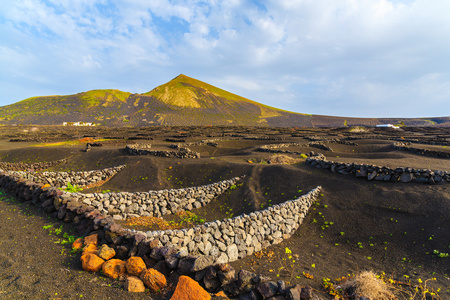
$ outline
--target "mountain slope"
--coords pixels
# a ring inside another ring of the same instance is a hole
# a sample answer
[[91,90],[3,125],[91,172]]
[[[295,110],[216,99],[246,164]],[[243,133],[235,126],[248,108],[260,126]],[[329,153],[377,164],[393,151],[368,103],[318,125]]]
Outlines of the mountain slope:
[[17,124],[60,125],[64,122],[89,122],[107,126],[201,126],[216,125],[249,126],[306,127],[319,127],[326,126],[333,127],[359,125],[376,125],[382,123],[403,123],[410,126],[450,126],[450,117],[426,119],[376,118],[349,118],[315,115],[309,115],[290,112],[264,105],[237,95],[182,74],[144,94],[134,94],[117,90],[93,90],[72,95],[32,97],[7,106],[0,107],[0,124]]
[[0,107],[0,123],[7,124],[38,124],[57,125],[66,122],[74,122],[78,121],[87,122],[110,126],[131,126],[164,125],[171,126],[196,125],[200,126],[211,125],[281,126],[311,126],[311,116],[292,113],[260,104],[184,75],[180,75],[170,81],[144,94],[133,94],[116,90],[96,90],[65,96],[46,96],[29,98],[11,105]]

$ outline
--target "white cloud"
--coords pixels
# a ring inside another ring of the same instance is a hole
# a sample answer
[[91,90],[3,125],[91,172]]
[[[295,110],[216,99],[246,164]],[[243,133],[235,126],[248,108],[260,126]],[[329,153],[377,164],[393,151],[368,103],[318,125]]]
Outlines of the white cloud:
[[6,83],[2,86],[23,86],[20,92],[0,87],[0,105],[11,103],[46,89],[58,94],[108,86],[121,89],[132,88],[131,92],[147,91],[181,73],[204,80],[256,101],[300,112],[339,115],[389,116],[393,114],[404,116],[436,115],[450,112],[449,102],[450,64],[447,56],[450,51],[450,24],[446,12],[450,7],[448,0],[407,0],[399,1],[377,0],[268,0],[264,2],[240,1],[205,1],[133,0],[129,1],[83,0],[75,1],[53,0],[8,0],[0,2],[0,61],[2,65],[0,80]]

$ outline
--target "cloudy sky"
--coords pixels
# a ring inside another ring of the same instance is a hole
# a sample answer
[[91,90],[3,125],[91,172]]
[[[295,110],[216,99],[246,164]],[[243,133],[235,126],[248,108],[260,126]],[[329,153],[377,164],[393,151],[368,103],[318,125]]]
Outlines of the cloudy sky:
[[113,88],[135,93],[146,92],[182,73],[261,103],[296,112],[342,116],[381,117],[415,117],[450,116],[450,0],[276,0],[254,1],[236,0],[222,1],[178,0],[0,0],[0,107],[32,96],[45,95],[66,95],[94,89]]

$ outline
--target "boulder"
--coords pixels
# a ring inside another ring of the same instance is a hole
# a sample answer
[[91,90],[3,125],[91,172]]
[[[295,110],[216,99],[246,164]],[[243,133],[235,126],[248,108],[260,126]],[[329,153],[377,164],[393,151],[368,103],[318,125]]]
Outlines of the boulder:
[[403,173],[400,178],[400,181],[404,183],[407,183],[412,181],[413,177],[414,177],[412,173]]
[[278,285],[274,282],[271,281],[269,282],[262,283],[256,286],[256,289],[264,299],[270,298],[276,294],[277,294],[278,290]]
[[118,259],[113,259],[106,261],[102,266],[102,271],[106,276],[111,278],[116,279],[125,274],[126,270],[126,262],[123,261]]
[[83,247],[83,239],[81,238],[79,238],[75,240],[72,245],[72,249],[77,250],[82,249]]
[[109,246],[105,244],[101,246],[97,253],[98,253],[98,256],[105,260],[108,260],[114,257],[115,255],[115,251],[114,249],[109,247]]
[[145,288],[144,284],[138,277],[134,276],[128,276],[125,281],[124,284],[124,289],[130,292],[144,292],[145,290]]
[[170,299],[173,300],[210,300],[211,296],[194,280],[187,276],[180,276],[179,280],[173,295]]
[[99,272],[102,268],[102,266],[105,261],[101,258],[95,254],[92,253],[88,253],[81,256],[82,268],[87,271],[92,272]]
[[90,244],[86,246],[83,249],[83,255],[89,253],[97,254],[98,249],[96,245],[92,244]]
[[211,265],[213,265],[215,261],[215,257],[207,255],[202,255],[204,256],[199,256],[194,262],[190,270],[192,272],[196,272],[204,269]]
[[146,266],[142,258],[141,257],[137,257],[133,256],[135,257],[130,257],[126,262],[126,267],[128,274],[138,276],[142,273],[142,271],[146,269]]
[[93,235],[86,236],[84,239],[84,243],[86,246],[90,244],[94,244],[96,247],[98,243],[98,234],[91,234]]
[[161,273],[154,269],[150,268],[150,269],[145,270],[141,273],[140,277],[146,287],[147,287],[153,292],[158,292],[162,290],[167,284],[167,281],[165,276]]

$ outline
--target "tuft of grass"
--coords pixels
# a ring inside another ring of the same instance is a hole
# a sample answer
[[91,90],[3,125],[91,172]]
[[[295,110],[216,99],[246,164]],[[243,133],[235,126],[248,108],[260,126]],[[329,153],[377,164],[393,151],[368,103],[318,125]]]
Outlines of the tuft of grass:
[[379,300],[398,299],[390,286],[380,279],[376,277],[378,276],[372,271],[364,271],[362,272],[346,282],[341,286],[343,290],[348,290],[352,287],[355,291],[355,294],[360,295],[373,300]]

